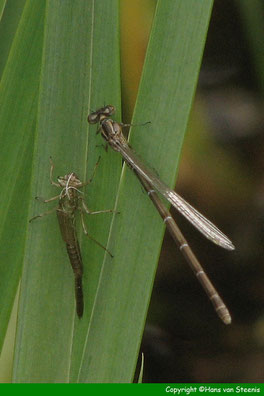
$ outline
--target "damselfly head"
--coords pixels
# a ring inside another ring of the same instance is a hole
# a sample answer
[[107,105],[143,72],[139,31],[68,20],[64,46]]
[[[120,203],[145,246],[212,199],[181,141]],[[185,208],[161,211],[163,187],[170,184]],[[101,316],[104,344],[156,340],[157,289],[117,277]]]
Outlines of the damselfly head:
[[57,180],[61,187],[76,187],[76,188],[82,184],[78,177],[75,173],[71,173],[64,176],[59,176]]
[[99,123],[99,122],[115,113],[115,107],[112,105],[107,105],[101,108],[100,108],[94,112],[90,113],[88,117],[88,121],[90,124],[94,124]]

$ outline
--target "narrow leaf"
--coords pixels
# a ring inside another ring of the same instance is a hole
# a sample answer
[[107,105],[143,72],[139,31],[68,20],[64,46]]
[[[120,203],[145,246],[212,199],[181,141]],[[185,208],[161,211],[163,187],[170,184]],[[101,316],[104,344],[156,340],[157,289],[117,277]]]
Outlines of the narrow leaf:
[[2,4],[3,6],[2,11],[2,15],[0,25],[0,51],[1,55],[0,60],[0,76],[1,76],[5,66],[9,53],[16,31],[19,22],[24,8],[25,0],[2,0]]
[[[115,218],[111,234],[110,246],[114,246],[115,256],[112,263],[106,256],[97,295],[79,379],[80,382],[132,382],[152,288],[164,230],[164,226],[146,194],[142,194],[142,189],[136,177],[129,169],[125,169],[120,183],[117,207],[121,214]],[[161,178],[172,186],[175,182],[177,163],[196,85],[212,5],[212,1],[202,1],[162,0],[158,3],[137,101],[133,123],[152,122],[149,126],[132,128],[131,143],[145,161],[155,167]]]
[[[55,166],[54,176],[76,172],[82,181],[89,180],[99,155],[104,150],[95,147],[95,133],[88,137],[87,113],[93,99],[97,94],[93,87],[93,70],[98,70],[97,81],[101,80],[100,100],[109,99],[119,102],[119,79],[110,79],[108,74],[114,67],[119,73],[119,61],[112,62],[112,56],[117,47],[117,41],[110,40],[117,25],[117,1],[111,1],[59,0],[47,2],[44,48],[42,62],[42,76],[38,112],[38,134],[35,152],[33,176],[33,194],[46,198],[60,194],[60,190],[49,184],[49,159],[51,155]],[[85,306],[83,318],[79,320],[75,311],[74,286],[74,277],[54,213],[35,221],[29,226],[22,281],[14,377],[15,382],[63,382],[74,381],[75,372],[79,370],[80,359],[83,351],[83,345],[99,277],[104,251],[82,234],[81,226],[77,218],[77,224],[84,266],[84,286]],[[118,178],[117,174],[111,170],[120,160],[116,159],[110,167],[106,161],[101,160],[92,183],[85,190],[84,196],[90,210],[113,209]],[[102,244],[106,246],[111,218],[110,214],[91,216],[87,219],[88,232]],[[57,207],[56,200],[46,205],[32,201],[31,216]],[[102,61],[102,48],[106,63],[105,67]],[[94,55],[96,48],[100,48],[100,54]]]
[[27,223],[29,195],[29,189],[31,178],[31,167],[33,144],[33,136],[36,120],[36,100],[39,86],[40,62],[43,34],[43,21],[44,1],[27,1],[10,53],[2,78],[0,88],[0,152],[2,177],[0,181],[2,196],[0,207],[0,242],[1,246],[0,255],[0,344],[2,344],[21,272],[22,261]]

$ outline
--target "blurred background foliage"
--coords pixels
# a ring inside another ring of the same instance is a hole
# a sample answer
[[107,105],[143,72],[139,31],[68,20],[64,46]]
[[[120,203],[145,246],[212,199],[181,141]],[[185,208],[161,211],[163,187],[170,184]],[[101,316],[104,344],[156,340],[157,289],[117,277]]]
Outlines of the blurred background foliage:
[[[225,232],[235,244],[236,252],[227,252],[208,242],[172,210],[185,236],[230,309],[233,319],[232,325],[227,327],[219,321],[199,284],[187,266],[168,233],[165,236],[141,349],[145,356],[143,382],[262,382],[264,371],[264,296],[263,289],[264,179],[263,175],[264,161],[263,107],[264,39],[264,4],[258,0],[215,0],[198,86],[184,146],[176,190]],[[152,0],[121,0],[121,58],[124,122],[129,122],[132,115],[156,2]],[[10,339],[14,332],[15,325],[13,320],[7,335],[0,364],[0,382],[10,381],[11,360],[13,344]],[[12,37],[17,22],[15,20],[9,32]],[[24,0],[12,0],[18,2],[23,8]],[[20,9],[14,18],[19,18]]]

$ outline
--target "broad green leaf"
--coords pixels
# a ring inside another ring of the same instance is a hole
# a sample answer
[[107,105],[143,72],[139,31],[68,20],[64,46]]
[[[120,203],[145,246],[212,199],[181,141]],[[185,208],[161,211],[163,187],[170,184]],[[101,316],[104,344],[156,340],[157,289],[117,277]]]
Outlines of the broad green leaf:
[[6,0],[0,0],[0,19],[1,21],[2,17],[6,4]]
[[[32,194],[47,198],[57,195],[61,192],[49,183],[49,157],[52,156],[55,167],[54,176],[76,172],[81,180],[88,180],[100,154],[105,153],[102,147],[96,147],[96,137],[94,129],[89,136],[87,118],[90,106],[96,106],[106,100],[119,104],[120,97],[118,37],[116,33],[118,26],[117,0],[90,1],[82,0],[52,0],[47,2],[41,84],[38,111],[38,133],[35,150]],[[84,267],[84,285],[85,307],[83,319],[79,320],[75,312],[74,285],[73,274],[59,230],[55,213],[35,221],[29,226],[21,287],[19,318],[14,375],[14,382],[61,382],[74,381],[79,368],[85,338],[104,254],[103,250],[83,235],[80,224],[78,228]],[[107,158],[101,159],[93,181],[85,190],[85,198],[90,210],[113,209],[119,174],[121,160],[110,153]],[[111,219],[111,214],[103,214],[96,216],[89,216],[86,220],[89,233],[101,243],[106,246]],[[30,212],[31,216],[55,207],[57,204],[55,200],[48,205],[33,202]]]
[[0,87],[0,152],[0,161],[2,176],[0,181],[2,197],[0,207],[0,294],[0,343],[2,347],[3,340],[21,272],[22,259],[24,250],[25,236],[27,225],[29,194],[29,189],[31,178],[31,167],[33,143],[33,136],[36,120],[37,98],[39,85],[40,67],[43,33],[43,23],[44,1],[27,1],[3,74]]
[[[25,4],[25,0],[2,0],[2,17],[0,23],[0,51],[1,55],[0,60],[0,76],[1,76],[5,66],[9,53],[16,31]],[[0,15],[1,13],[1,2],[0,4]]]
[[[113,103],[117,105],[120,115],[120,96],[121,92],[120,81],[119,36],[119,12],[117,0],[94,1],[93,18],[92,22],[93,28],[90,38],[91,52],[91,62],[88,112],[107,103]],[[115,202],[121,169],[121,159],[110,151],[106,152],[102,141],[96,135],[94,128],[90,128],[85,118],[85,128],[88,128],[89,138],[88,152],[83,160],[88,162],[89,178],[92,168],[100,155],[101,159],[93,182],[87,190],[87,201],[91,210],[114,209]],[[84,278],[85,289],[85,306],[84,325],[76,327],[73,348],[70,381],[75,383],[79,371],[83,350],[94,302],[95,295],[97,291],[102,262],[104,257],[104,251],[93,243],[83,240],[84,258],[86,262]],[[97,216],[92,216],[87,219],[88,229],[91,235],[106,246],[108,239],[109,230],[112,214],[102,214]],[[115,254],[111,246],[110,251]]]
[[[142,189],[136,177],[129,169],[125,167],[119,188],[117,207],[121,214],[115,218],[111,232],[110,245],[115,257],[112,261],[106,256],[100,279],[100,283],[96,298],[86,342],[86,347],[78,380],[82,382],[132,382],[149,302],[164,230],[164,226],[146,194],[142,193]],[[131,144],[148,165],[155,167],[161,178],[171,186],[175,183],[177,165],[196,85],[212,5],[212,1],[204,0],[160,0],[158,2],[133,120],[134,124],[151,120],[149,126],[133,128],[130,140]]]

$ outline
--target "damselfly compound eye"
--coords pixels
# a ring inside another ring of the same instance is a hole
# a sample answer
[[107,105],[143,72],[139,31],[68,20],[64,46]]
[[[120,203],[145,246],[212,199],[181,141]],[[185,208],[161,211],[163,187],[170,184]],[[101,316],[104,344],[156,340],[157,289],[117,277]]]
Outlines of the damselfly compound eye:
[[99,122],[99,118],[100,116],[96,113],[93,113],[89,114],[88,118],[88,122],[91,124],[95,124]]

